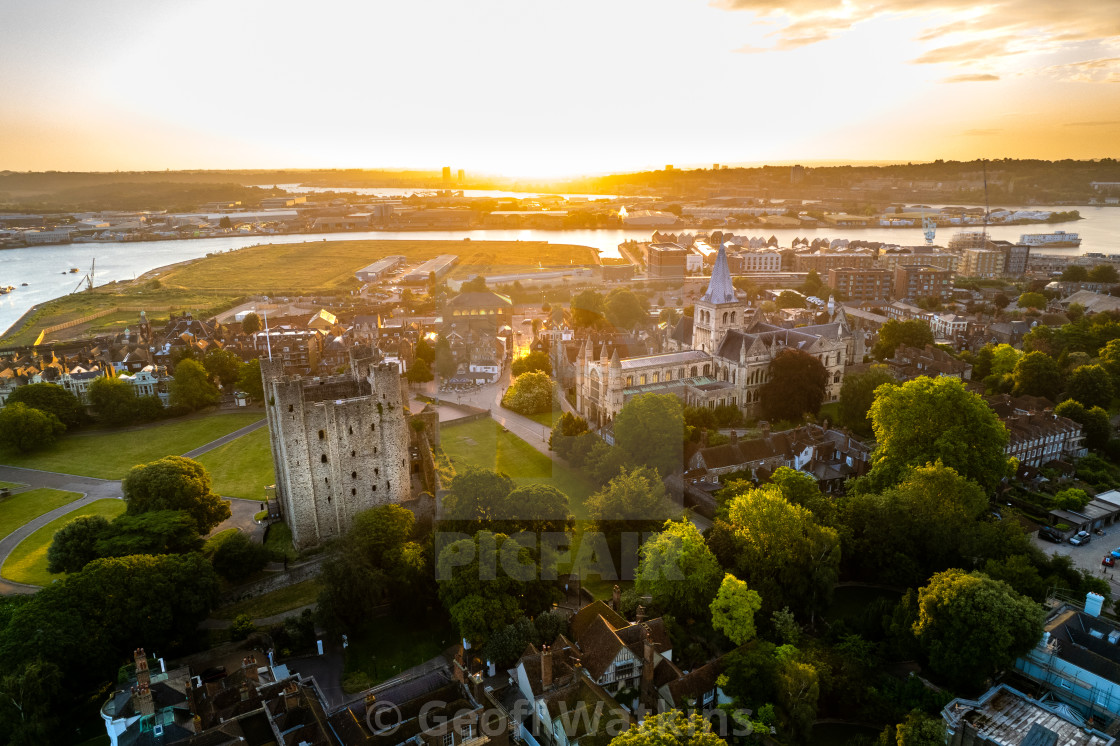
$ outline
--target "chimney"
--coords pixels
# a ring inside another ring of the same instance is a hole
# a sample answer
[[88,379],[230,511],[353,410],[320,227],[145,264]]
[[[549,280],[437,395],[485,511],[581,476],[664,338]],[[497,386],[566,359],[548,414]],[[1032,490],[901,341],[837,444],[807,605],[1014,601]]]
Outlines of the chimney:
[[643,683],[648,685],[652,684],[654,672],[654,648],[648,627],[643,624],[643,662],[642,671]]
[[640,624],[645,620],[646,614],[646,610],[644,605],[638,604],[636,612],[636,622]]
[[542,646],[541,655],[541,678],[542,688],[547,689],[551,687],[552,683],[552,652],[548,646]]
[[1099,617],[1104,601],[1104,597],[1094,592],[1089,592],[1086,596],[1085,606],[1084,610],[1086,614],[1095,617]]
[[616,612],[620,612],[621,604],[621,590],[618,584],[613,586],[612,595],[612,607]]
[[248,681],[243,681],[239,687],[240,700],[243,702],[248,700],[251,695],[251,689]]
[[137,648],[134,652],[134,658],[137,682],[138,686],[150,687],[150,674],[146,654],[144,648]]
[[154,715],[154,704],[152,694],[148,684],[137,684],[132,691],[136,709],[142,717]]

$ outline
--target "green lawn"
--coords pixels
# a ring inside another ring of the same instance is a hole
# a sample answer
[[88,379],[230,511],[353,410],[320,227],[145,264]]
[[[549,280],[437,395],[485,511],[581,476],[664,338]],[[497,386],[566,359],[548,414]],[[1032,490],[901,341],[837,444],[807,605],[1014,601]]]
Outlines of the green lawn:
[[12,489],[17,487],[24,486],[20,483],[17,483],[0,481],[0,489]]
[[62,438],[53,448],[30,454],[19,454],[9,450],[0,451],[1,464],[108,479],[122,479],[132,466],[152,461],[170,455],[181,455],[260,419],[260,413],[230,413],[155,425],[137,430],[109,431],[90,434],[75,434]]
[[47,552],[54,535],[60,529],[80,516],[89,515],[99,515],[111,520],[124,512],[126,506],[123,500],[109,499],[102,499],[67,514],[53,521],[34,532],[20,543],[7,558],[0,572],[4,578],[17,582],[43,586],[55,580],[63,578],[65,574],[52,575],[47,570]]
[[208,555],[212,553],[223,543],[234,536],[235,534],[240,533],[240,529],[236,528],[229,528],[218,532],[207,538],[203,546],[202,551]]
[[31,490],[0,500],[0,537],[6,536],[32,520],[63,505],[67,504],[81,497],[79,493],[69,492],[45,488]]
[[316,602],[322,587],[318,580],[311,579],[250,599],[217,609],[213,613],[214,617],[220,619],[232,619],[241,614],[248,614],[252,620],[270,616]]
[[291,561],[296,559],[298,555],[292,544],[292,537],[290,529],[285,523],[277,522],[268,526],[265,537],[264,546],[278,556],[285,556]]
[[557,464],[511,432],[503,432],[499,424],[488,418],[467,423],[443,426],[440,433],[443,449],[457,470],[469,465],[493,469],[507,474],[519,484],[536,483],[550,483],[569,496],[573,513],[577,519],[587,518],[584,502],[594,490],[593,485],[571,469]]
[[356,674],[365,674],[370,685],[392,678],[407,669],[435,657],[457,641],[457,635],[441,608],[421,615],[392,614],[373,619],[360,632],[350,635],[345,664],[344,677]]
[[264,499],[264,487],[274,484],[275,480],[268,428],[263,427],[204,454],[197,459],[210,473],[214,491],[223,496],[259,501]]
[[526,417],[551,429],[555,423],[555,419],[558,419],[561,413],[558,409],[553,411],[531,415]]

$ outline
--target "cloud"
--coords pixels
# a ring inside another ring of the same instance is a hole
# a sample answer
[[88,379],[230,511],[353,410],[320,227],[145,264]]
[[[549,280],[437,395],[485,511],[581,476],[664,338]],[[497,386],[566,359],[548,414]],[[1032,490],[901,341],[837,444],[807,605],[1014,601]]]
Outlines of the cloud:
[[1116,0],[1082,0],[1075,8],[1055,3],[1051,0],[999,0],[978,5],[974,0],[862,0],[857,3],[837,3],[833,0],[710,0],[713,6],[731,11],[750,12],[760,19],[778,22],[776,49],[792,49],[833,38],[857,23],[887,16],[950,17],[953,21],[923,29],[914,39],[920,43],[935,42],[939,39],[967,34],[984,35],[984,40],[943,46],[920,55],[914,62],[921,64],[959,64],[1026,52],[1050,51],[1074,43],[1093,41],[1120,43],[1120,17]]
[[1000,80],[1000,76],[992,74],[961,74],[944,78],[939,82],[946,83],[984,82],[996,81]]
[[1107,57],[1049,66],[1041,71],[1045,74],[1059,80],[1078,82],[1117,82],[1120,78],[1120,57]]

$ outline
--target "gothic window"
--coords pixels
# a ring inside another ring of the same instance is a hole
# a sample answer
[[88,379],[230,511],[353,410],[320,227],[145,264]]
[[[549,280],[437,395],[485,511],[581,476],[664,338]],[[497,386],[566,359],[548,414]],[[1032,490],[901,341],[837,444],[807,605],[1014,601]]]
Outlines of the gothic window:
[[690,375],[692,377],[696,377],[697,375],[697,367],[692,365]]
[[736,321],[736,312],[732,310],[730,317],[731,323],[735,323]]
[[725,325],[728,321],[728,312],[725,311],[723,314],[722,320]]
[[703,367],[703,375],[705,376],[709,376],[710,374],[710,370],[711,366],[709,364],[705,364]]
[[665,374],[664,380],[668,382],[672,380],[672,371],[670,370],[671,371],[666,371]]
[[840,383],[841,378],[841,374],[838,370],[834,375],[834,383]]

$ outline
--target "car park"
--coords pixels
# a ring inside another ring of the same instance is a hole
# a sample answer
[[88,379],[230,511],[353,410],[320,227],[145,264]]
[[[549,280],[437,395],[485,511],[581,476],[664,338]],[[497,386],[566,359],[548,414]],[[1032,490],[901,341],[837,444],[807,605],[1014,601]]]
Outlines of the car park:
[[1081,546],[1090,543],[1092,538],[1090,533],[1086,531],[1080,531],[1069,539],[1069,543],[1076,546]]

